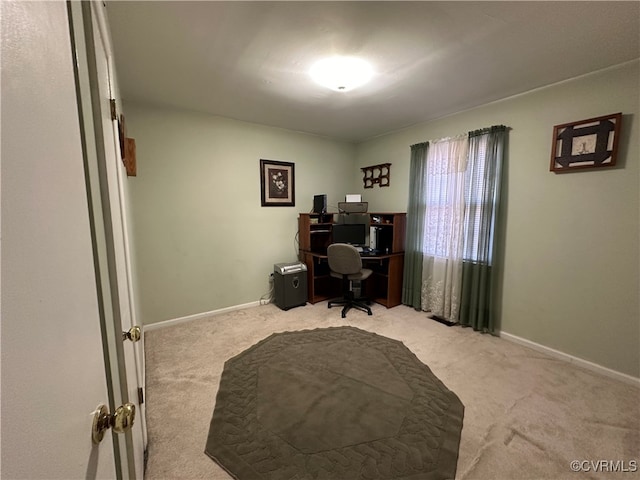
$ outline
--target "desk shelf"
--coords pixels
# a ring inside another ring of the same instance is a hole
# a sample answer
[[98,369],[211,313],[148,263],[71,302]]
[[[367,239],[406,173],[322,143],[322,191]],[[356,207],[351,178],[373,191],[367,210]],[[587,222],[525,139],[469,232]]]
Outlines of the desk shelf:
[[319,222],[319,214],[300,214],[299,221],[299,247],[301,251],[325,251],[331,242],[331,237],[333,222],[333,216],[329,215],[331,222]]
[[303,252],[301,259],[307,266],[307,277],[308,301],[313,304],[340,296],[339,282],[331,276],[326,255],[313,254],[312,252]]
[[404,263],[404,253],[395,253],[381,259],[381,263],[377,265],[373,265],[369,262],[375,260],[370,258],[363,259],[363,263],[366,268],[370,268],[374,271],[366,284],[367,294],[372,301],[383,305],[389,308],[400,305],[402,297],[402,287]]

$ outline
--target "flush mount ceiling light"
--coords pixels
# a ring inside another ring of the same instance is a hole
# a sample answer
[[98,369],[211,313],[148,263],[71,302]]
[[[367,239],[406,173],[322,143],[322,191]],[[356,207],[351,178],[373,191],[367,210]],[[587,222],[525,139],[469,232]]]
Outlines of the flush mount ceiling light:
[[365,61],[355,57],[337,56],[323,59],[315,63],[311,68],[309,73],[314,80],[319,84],[335,91],[346,92],[367,83],[371,79],[373,72],[371,66]]

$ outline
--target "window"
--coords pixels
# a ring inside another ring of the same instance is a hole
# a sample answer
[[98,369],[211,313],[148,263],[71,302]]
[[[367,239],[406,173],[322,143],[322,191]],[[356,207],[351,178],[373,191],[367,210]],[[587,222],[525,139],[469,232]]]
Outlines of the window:
[[[486,247],[493,241],[495,215],[491,214],[495,210],[496,194],[493,182],[489,182],[487,176],[491,174],[491,167],[487,165],[488,135],[482,135],[471,137],[464,135],[434,142],[427,155],[427,167],[425,173],[426,192],[425,199],[426,209],[424,247],[424,253],[431,256],[449,258],[462,258],[466,261],[486,263],[491,264],[491,249]],[[485,225],[488,218],[492,220],[490,225]]]
[[462,224],[464,216],[464,190],[468,140],[467,135],[445,139],[435,142],[431,145],[427,154],[427,160],[425,174],[425,197],[426,207],[423,252],[431,256],[445,258],[460,258],[462,254]]
[[463,259],[470,261],[480,261],[479,254],[479,247],[481,239],[481,221],[483,209],[490,208],[482,201],[483,197],[482,192],[486,167],[485,162],[486,138],[480,139],[481,145],[474,160],[469,162],[465,182],[465,205],[464,240]]

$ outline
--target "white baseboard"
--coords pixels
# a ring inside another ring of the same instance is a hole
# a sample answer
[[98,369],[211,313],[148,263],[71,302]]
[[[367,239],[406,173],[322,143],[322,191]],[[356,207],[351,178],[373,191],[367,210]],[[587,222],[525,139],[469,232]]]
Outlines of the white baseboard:
[[565,353],[506,332],[500,332],[500,337],[508,341],[519,344],[550,355],[557,358],[577,365],[584,368],[617,380],[619,380],[640,388],[640,378],[635,377],[608,368],[586,360]]
[[256,301],[248,303],[224,308],[207,312],[205,312],[168,320],[150,324],[144,326],[144,331],[150,331],[175,325],[199,319],[207,317],[244,309],[261,305],[262,301]]

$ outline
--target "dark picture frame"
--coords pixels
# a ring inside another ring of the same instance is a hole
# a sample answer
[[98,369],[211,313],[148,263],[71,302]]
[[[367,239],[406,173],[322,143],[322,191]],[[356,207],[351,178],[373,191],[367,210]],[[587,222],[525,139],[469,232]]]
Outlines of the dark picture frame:
[[552,149],[550,167],[550,171],[558,173],[580,170],[616,166],[619,139],[622,117],[622,112],[598,117],[554,126],[552,142]]
[[260,159],[261,206],[295,206],[295,167],[294,163]]

